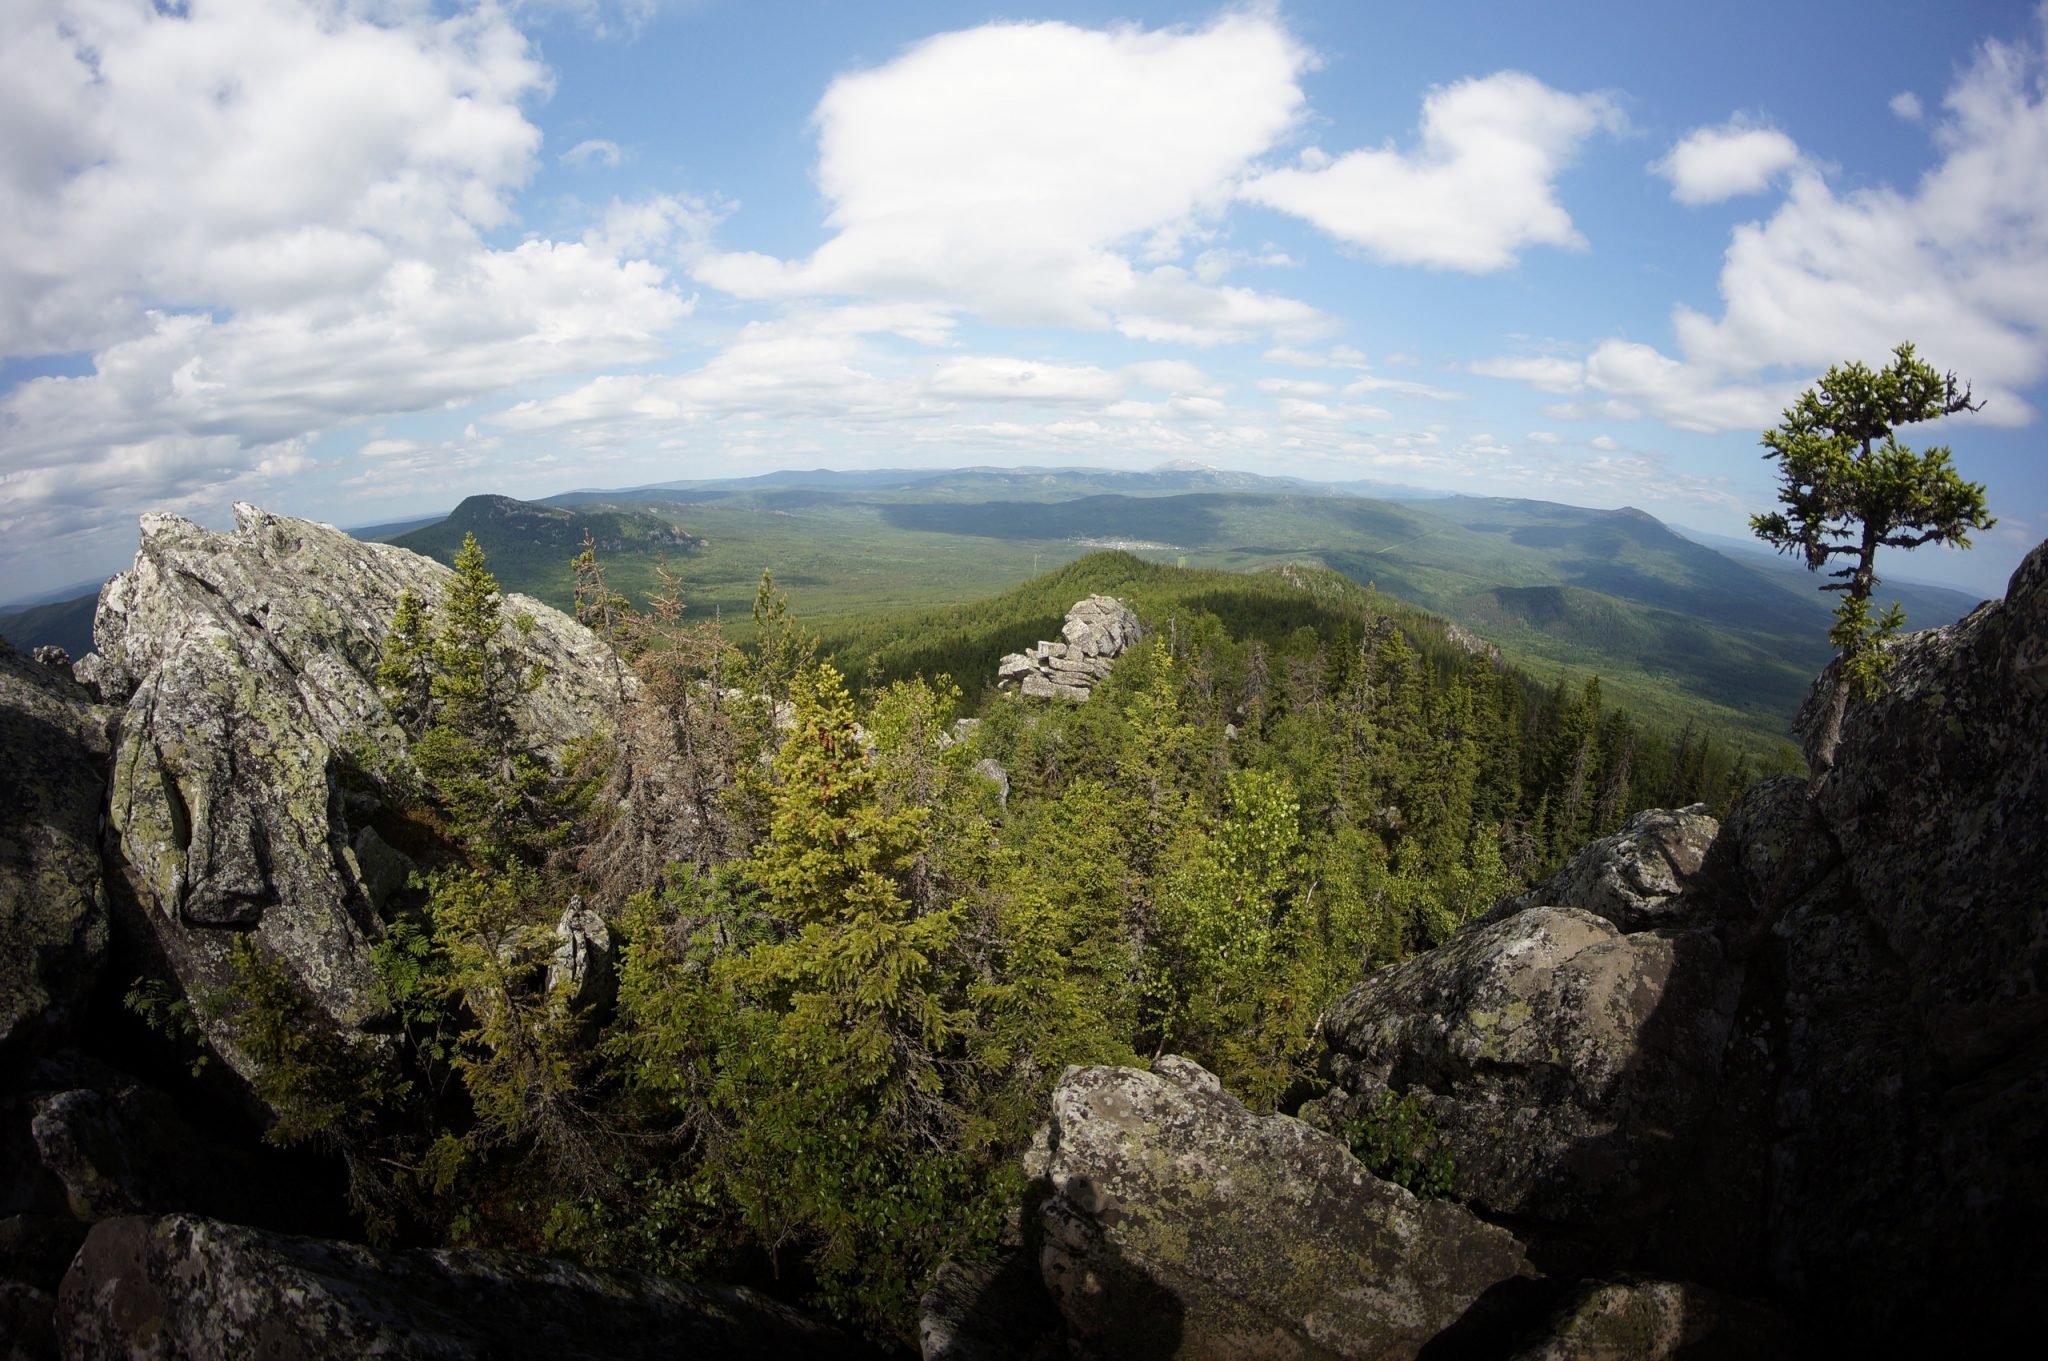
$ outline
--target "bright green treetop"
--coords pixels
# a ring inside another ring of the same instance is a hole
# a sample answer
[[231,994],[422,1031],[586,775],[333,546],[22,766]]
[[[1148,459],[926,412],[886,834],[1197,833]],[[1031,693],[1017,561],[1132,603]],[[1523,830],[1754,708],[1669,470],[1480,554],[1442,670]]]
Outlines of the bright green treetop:
[[1841,679],[1816,760],[1821,768],[1831,765],[1843,706],[1851,689],[1868,693],[1880,683],[1887,657],[1878,645],[1905,622],[1897,604],[1873,621],[1868,602],[1877,583],[1873,561],[1880,545],[1909,548],[1932,542],[1969,547],[1968,532],[1995,523],[1987,513],[1984,487],[1960,478],[1944,445],[1916,452],[1898,441],[1894,431],[1903,425],[1977,409],[1967,385],[1919,360],[1910,342],[1897,347],[1892,364],[1876,371],[1859,362],[1835,366],[1784,411],[1782,424],[1764,433],[1761,440],[1780,467],[1782,512],[1751,517],[1752,530],[1779,550],[1802,557],[1811,571],[1843,558],[1825,589],[1845,593],[1829,637],[1843,653]]

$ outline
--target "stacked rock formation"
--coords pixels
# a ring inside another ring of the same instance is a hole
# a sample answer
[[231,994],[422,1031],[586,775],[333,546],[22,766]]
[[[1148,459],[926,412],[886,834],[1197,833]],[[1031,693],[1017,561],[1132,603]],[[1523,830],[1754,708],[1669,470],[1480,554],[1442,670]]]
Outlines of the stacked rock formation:
[[1000,660],[998,675],[999,689],[1018,685],[1025,696],[1087,701],[1094,684],[1108,676],[1112,660],[1137,643],[1142,633],[1137,616],[1129,607],[1113,597],[1092,594],[1069,609],[1062,627],[1060,641],[1040,641],[1025,652],[1008,654]]

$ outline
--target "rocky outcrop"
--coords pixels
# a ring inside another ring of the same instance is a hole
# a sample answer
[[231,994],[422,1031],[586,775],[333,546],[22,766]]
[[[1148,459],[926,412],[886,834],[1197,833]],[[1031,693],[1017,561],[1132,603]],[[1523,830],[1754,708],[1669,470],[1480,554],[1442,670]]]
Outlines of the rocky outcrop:
[[1710,931],[1625,933],[1609,920],[1575,908],[1539,907],[1464,933],[1433,950],[1375,974],[1333,1006],[1323,1021],[1334,1088],[1303,1115],[1329,1130],[1368,1116],[1392,1093],[1411,1095],[1439,1131],[1454,1164],[1454,1195],[1486,1213],[1533,1222],[1552,1235],[1625,1244],[1666,1206],[1671,1180],[1683,1178],[1693,1128],[1715,1098],[1723,1051],[1735,1017],[1740,975],[1725,966],[1723,947]]
[[609,1005],[616,993],[613,941],[603,918],[579,897],[573,897],[555,927],[554,946],[544,979],[547,992],[559,995],[567,1006],[575,1010],[597,1010]]
[[1086,701],[1094,685],[1109,675],[1111,661],[1141,640],[1139,620],[1130,608],[1111,596],[1091,595],[1072,606],[1063,623],[1060,641],[1041,641],[1024,652],[1005,655],[998,664],[998,688],[1007,689],[1015,684],[1025,696]]
[[1332,1090],[1303,1113],[1335,1127],[1398,1092],[1424,1109],[1454,1157],[1454,1195],[1514,1227],[1550,1270],[1676,1272],[1699,1286],[1602,1286],[1540,1355],[1615,1355],[1600,1339],[1620,1329],[1650,1354],[1690,1337],[1701,1289],[1765,1298],[1844,1345],[1982,1345],[2027,1335],[2048,1274],[2037,1244],[2048,1196],[2048,897],[2040,831],[2048,825],[2048,545],[2016,571],[2007,596],[1954,625],[1898,640],[1888,689],[1848,710],[1836,768],[1810,811],[1804,780],[1781,777],[1748,791],[1717,830],[1700,808],[1647,814],[1445,946],[1372,976],[1325,1016]]
[[1533,1271],[1513,1237],[1447,1202],[1421,1199],[1369,1174],[1340,1142],[1286,1116],[1256,1117],[1193,1063],[1167,1056],[1150,1073],[1124,1068],[1071,1068],[1059,1082],[1037,1160],[1051,1192],[1040,1207],[1042,1272],[1075,1346],[1095,1357],[1404,1357],[1455,1324],[1471,1328]]
[[[276,516],[242,504],[232,533],[215,533],[173,515],[144,515],[136,564],[104,587],[95,628],[99,652],[88,672],[105,700],[123,706],[112,764],[109,816],[129,888],[188,995],[227,980],[229,942],[245,932],[283,962],[330,1023],[360,1026],[372,1013],[368,945],[377,933],[377,904],[390,889],[390,866],[365,865],[357,850],[385,778],[407,760],[404,734],[391,722],[374,681],[384,634],[403,590],[436,602],[452,574],[438,563],[386,545],[359,542],[331,527]],[[610,654],[588,631],[537,601],[507,597],[506,615],[531,617],[531,629],[505,631],[542,682],[519,700],[521,728],[551,748],[593,731],[613,685]],[[208,1036],[233,1068],[248,1070],[230,1036],[218,1027]]]
[[7,772],[10,806],[0,824],[0,978],[0,1054],[19,1049],[35,1037],[55,1034],[98,976],[108,945],[109,918],[98,849],[103,786],[99,771],[108,751],[108,715],[65,671],[30,659],[0,640],[0,768]]
[[56,1326],[70,1357],[150,1356],[155,1358],[290,1357],[302,1361],[351,1361],[366,1356],[457,1361],[462,1358],[644,1358],[687,1356],[754,1358],[866,1356],[867,1350],[830,1329],[743,1288],[695,1285],[642,1273],[588,1270],[551,1260],[466,1250],[382,1252],[351,1244],[282,1235],[183,1216],[110,1219],[93,1228],[59,1290]]
[[1701,898],[1685,899],[1683,890],[1701,872],[1705,856],[1721,829],[1702,803],[1686,808],[1649,810],[1635,816],[1621,831],[1586,846],[1562,869],[1534,889],[1504,901],[1491,917],[1496,921],[1536,906],[1566,906],[1591,912],[1626,930],[1686,924],[1686,913],[1701,906]]
[[[1782,968],[1771,1219],[1771,1270],[1786,1291],[1827,1304],[1877,1337],[1943,1338],[1958,1319],[1991,1337],[2030,1335],[2039,1299],[2048,1298],[2048,1256],[2038,1249],[2048,1196],[2048,894],[2042,830],[2048,827],[2048,545],[2039,546],[2015,572],[2006,595],[1955,624],[1900,639],[1885,693],[1848,709],[1835,769],[1818,799],[1823,825],[1786,883],[1771,956]],[[1796,826],[1796,791],[1781,786],[1752,822]]]

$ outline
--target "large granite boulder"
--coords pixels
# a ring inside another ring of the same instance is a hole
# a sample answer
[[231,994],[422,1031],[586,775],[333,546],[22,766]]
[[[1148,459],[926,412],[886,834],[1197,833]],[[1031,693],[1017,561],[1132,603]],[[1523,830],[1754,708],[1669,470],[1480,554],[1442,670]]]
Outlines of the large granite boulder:
[[1689,1135],[1716,1098],[1723,1049],[1736,1015],[1741,973],[1728,967],[1718,938],[1706,931],[1625,932],[1603,917],[1575,908],[1540,907],[1459,934],[1443,946],[1376,973],[1334,1004],[1323,1020],[1332,1090],[1305,1108],[1303,1117],[1332,1130],[1372,1116],[1392,1094],[1411,1097],[1438,1131],[1454,1167],[1454,1195],[1487,1213],[1527,1220],[1543,1234],[1621,1245],[1661,1212],[1690,1155]]
[[1369,1173],[1342,1143],[1292,1118],[1255,1116],[1194,1063],[1167,1056],[1149,1073],[1120,1067],[1069,1068],[1058,1084],[1036,1163],[1051,1191],[1040,1207],[1043,1276],[1064,1317],[1070,1342],[1086,1356],[1404,1358],[1449,1328],[1474,1328],[1534,1274],[1514,1237],[1448,1202],[1422,1199]]
[[1142,628],[1134,611],[1113,596],[1091,595],[1073,605],[1063,622],[1060,641],[1040,641],[1024,652],[1005,655],[998,666],[998,688],[1017,686],[1025,696],[1087,701],[1095,684],[1109,676],[1112,661],[1140,641]]
[[20,1050],[34,1038],[57,1035],[99,974],[108,946],[109,917],[99,847],[104,765],[108,750],[108,713],[64,670],[28,658],[0,639],[0,761],[11,791],[0,814],[0,979],[0,1054]]
[[[145,515],[136,564],[104,587],[94,630],[99,652],[85,669],[105,700],[125,706],[113,755],[109,814],[125,876],[171,968],[189,994],[227,981],[229,944],[245,932],[284,963],[330,1024],[358,1027],[372,1012],[368,946],[376,934],[380,871],[358,858],[359,827],[374,811],[382,786],[407,760],[406,738],[387,713],[374,679],[384,634],[403,590],[436,603],[453,573],[433,561],[391,546],[360,542],[331,527],[277,516],[240,503],[233,532],[216,533],[173,515]],[[506,599],[506,614],[531,616],[531,629],[505,631],[542,683],[518,702],[520,727],[550,749],[594,730],[612,690],[611,653],[585,629],[538,601],[515,595]],[[247,1076],[250,1065],[223,1026],[213,1025],[208,1037],[230,1065]]]
[[89,1236],[59,1288],[56,1324],[68,1357],[139,1357],[199,1361],[228,1357],[277,1357],[305,1361],[351,1361],[364,1356],[458,1360],[711,1357],[756,1358],[867,1356],[867,1350],[832,1330],[744,1288],[696,1285],[642,1273],[588,1270],[551,1260],[469,1250],[382,1252],[353,1244],[295,1237],[181,1215],[103,1220]]

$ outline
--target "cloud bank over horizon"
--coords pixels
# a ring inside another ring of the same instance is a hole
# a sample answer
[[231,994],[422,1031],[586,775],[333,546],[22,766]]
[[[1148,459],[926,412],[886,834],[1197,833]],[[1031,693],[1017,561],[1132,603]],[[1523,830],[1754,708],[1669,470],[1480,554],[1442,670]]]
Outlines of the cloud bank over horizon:
[[[1864,91],[1867,145],[1820,120],[1832,88],[1774,108],[1658,85],[1620,47],[1590,58],[1535,44],[1470,67],[1455,42],[1409,52],[1373,37],[1342,7],[1232,7],[1197,25],[1114,21],[1085,10],[957,29],[913,13],[871,59],[836,30],[772,36],[721,5],[440,3],[419,0],[17,0],[0,20],[0,570],[19,593],[104,570],[132,547],[134,515],[153,507],[217,519],[237,496],[355,524],[450,503],[472,490],[524,493],[813,465],[1207,462],[1309,478],[1363,478],[1647,508],[1681,521],[1730,523],[1763,503],[1753,435],[1830,362],[1879,359],[1902,339],[1974,382],[1985,412],[1944,429],[1968,475],[1989,477],[2004,527],[1983,545],[1988,571],[2048,528],[2048,485],[2010,433],[2032,428],[2048,369],[2048,21],[2041,12]],[[707,80],[608,89],[595,72],[711,44],[762,91],[759,113]],[[809,181],[771,153],[805,148]],[[751,136],[770,153],[714,159]]]

